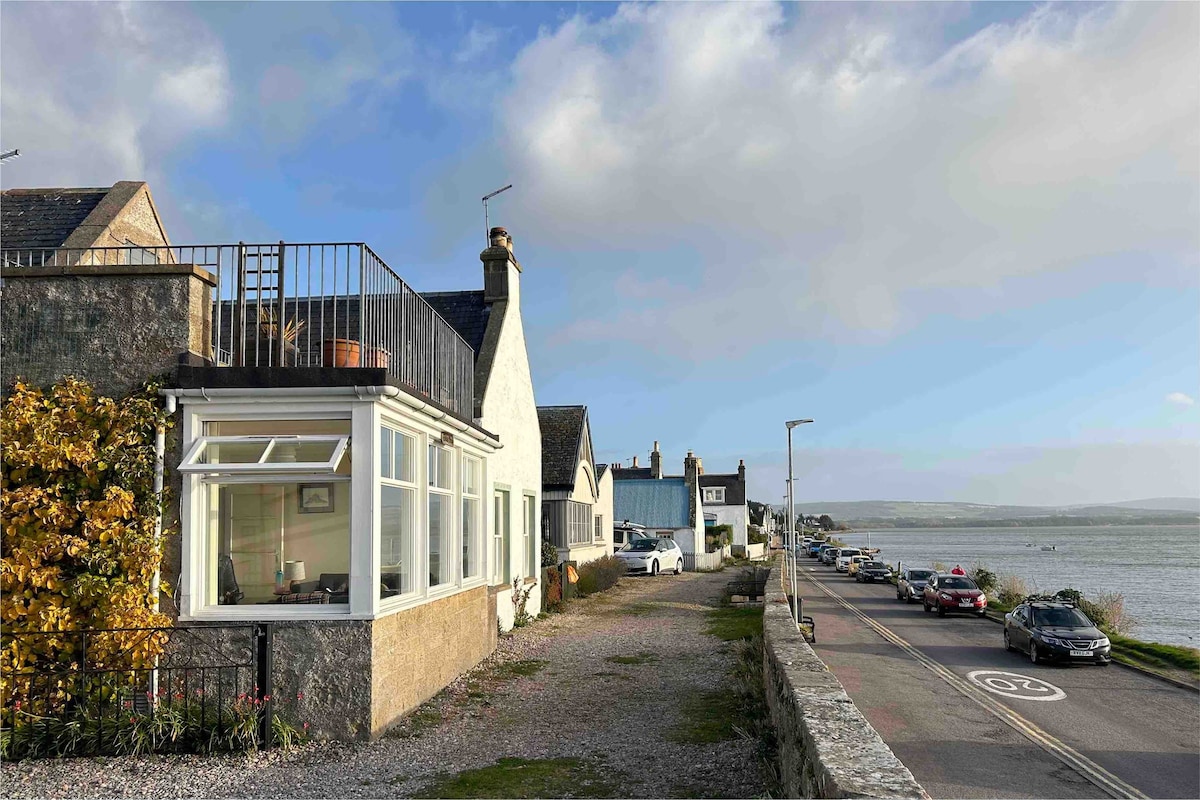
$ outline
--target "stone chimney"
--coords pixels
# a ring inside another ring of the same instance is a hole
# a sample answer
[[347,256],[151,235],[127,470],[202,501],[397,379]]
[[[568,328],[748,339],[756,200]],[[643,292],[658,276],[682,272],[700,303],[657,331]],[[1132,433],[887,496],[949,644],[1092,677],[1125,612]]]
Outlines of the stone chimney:
[[481,252],[480,259],[484,268],[484,302],[489,303],[508,300],[519,304],[519,278],[522,268],[513,253],[513,240],[504,227],[493,227],[490,231],[490,246]]
[[638,461],[638,457],[639,456],[635,455],[632,460],[632,468],[636,468],[635,469],[639,467]]
[[651,478],[656,479],[660,479],[663,477],[662,472],[662,465],[661,454],[659,450],[659,443],[656,439],[654,443],[653,449],[650,455],[650,462]]
[[690,527],[696,527],[698,517],[701,512],[698,507],[699,501],[698,479],[702,472],[701,459],[695,457],[693,451],[689,450],[684,460],[684,478],[688,493],[688,518]]
[[740,459],[738,469],[738,478],[740,483],[745,483],[746,475],[746,470],[744,462],[744,459]]

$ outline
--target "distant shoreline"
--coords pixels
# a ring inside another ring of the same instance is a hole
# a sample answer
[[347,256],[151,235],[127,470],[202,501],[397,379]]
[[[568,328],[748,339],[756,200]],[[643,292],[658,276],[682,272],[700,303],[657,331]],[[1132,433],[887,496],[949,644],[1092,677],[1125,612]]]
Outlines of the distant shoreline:
[[1055,517],[989,520],[937,519],[914,519],[846,520],[847,531],[860,531],[880,529],[919,529],[1010,528],[1111,527],[1156,526],[1200,527],[1200,517],[1189,515],[1133,518],[1120,517],[1114,518]]

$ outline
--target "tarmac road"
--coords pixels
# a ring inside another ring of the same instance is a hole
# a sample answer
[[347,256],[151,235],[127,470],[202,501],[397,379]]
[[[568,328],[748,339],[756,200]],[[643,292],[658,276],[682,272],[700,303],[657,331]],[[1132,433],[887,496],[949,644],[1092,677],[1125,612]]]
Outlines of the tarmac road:
[[1003,650],[1001,625],[969,614],[940,617],[896,600],[891,584],[862,584],[810,559],[800,558],[802,610],[816,620],[817,642],[814,647],[876,730],[934,798],[1200,797],[1200,695],[1116,665],[1032,665],[1026,655]]

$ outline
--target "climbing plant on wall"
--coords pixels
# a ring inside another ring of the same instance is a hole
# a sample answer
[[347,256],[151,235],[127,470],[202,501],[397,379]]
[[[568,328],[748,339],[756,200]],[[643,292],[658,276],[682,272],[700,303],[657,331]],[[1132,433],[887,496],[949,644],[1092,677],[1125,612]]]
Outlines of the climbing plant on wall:
[[[84,381],[68,377],[47,391],[17,383],[3,405],[0,432],[2,444],[2,562],[0,566],[0,616],[5,630],[0,655],[0,701],[7,707],[28,692],[18,673],[58,666],[78,665],[77,638],[57,635],[67,631],[169,626],[171,618],[154,610],[151,582],[162,561],[162,542],[154,537],[160,499],[153,490],[156,427],[170,424],[152,385],[119,400],[100,396]],[[162,638],[131,631],[88,636],[88,659],[111,669],[149,666],[162,648]]]

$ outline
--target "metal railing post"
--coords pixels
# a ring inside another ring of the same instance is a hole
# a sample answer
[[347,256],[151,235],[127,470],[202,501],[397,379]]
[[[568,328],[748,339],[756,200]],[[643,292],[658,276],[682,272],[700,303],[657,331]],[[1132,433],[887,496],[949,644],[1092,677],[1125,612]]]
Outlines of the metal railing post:
[[257,702],[259,739],[261,747],[268,748],[273,745],[273,711],[272,680],[273,654],[273,624],[267,623],[254,624],[253,632],[256,652],[256,669],[255,698]]
[[283,367],[288,366],[286,359],[286,351],[287,339],[285,335],[286,324],[285,305],[285,242],[281,239],[278,244],[277,267],[278,275],[276,293],[278,304],[277,324],[276,335],[278,339],[278,359],[275,366]]

